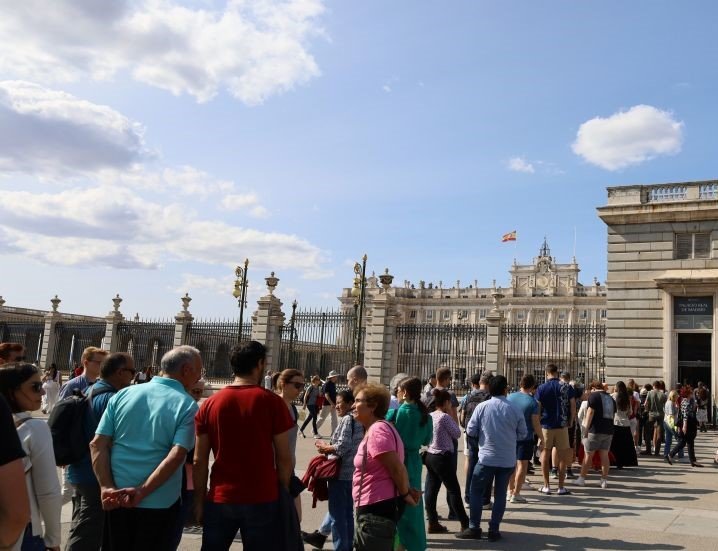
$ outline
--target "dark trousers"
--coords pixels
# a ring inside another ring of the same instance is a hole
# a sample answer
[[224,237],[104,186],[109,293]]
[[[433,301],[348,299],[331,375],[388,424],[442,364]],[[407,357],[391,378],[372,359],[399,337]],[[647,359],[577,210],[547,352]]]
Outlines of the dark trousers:
[[65,546],[65,551],[96,551],[102,547],[105,512],[102,508],[99,484],[74,484],[72,499],[72,520],[68,540]]
[[696,463],[695,447],[694,443],[697,435],[697,422],[694,420],[689,420],[688,425],[688,431],[678,433],[677,442],[670,453],[670,457],[674,457],[686,447],[688,448],[689,459],[691,463]]
[[491,513],[491,518],[489,522],[489,531],[494,532],[498,531],[505,511],[506,503],[506,497],[509,479],[514,470],[514,467],[496,467],[483,465],[478,463],[475,469],[472,487],[470,510],[470,527],[474,529],[479,529],[482,515],[482,502],[485,489],[493,484],[495,489],[494,502]]
[[105,543],[102,551],[175,551],[174,542],[174,535],[176,523],[176,518],[180,513],[180,500],[178,499],[171,507],[162,509],[140,508],[121,508],[106,512],[105,523]]
[[425,500],[425,506],[429,522],[433,524],[438,523],[438,516],[436,508],[437,497],[442,483],[446,487],[449,502],[453,511],[463,527],[468,525],[468,518],[461,499],[461,489],[458,482],[456,471],[450,454],[437,454],[425,453],[425,465],[427,469],[425,489],[426,493]]
[[303,432],[308,423],[312,420],[313,432],[314,434],[318,434],[317,421],[317,416],[318,410],[317,406],[308,405],[307,408],[309,412],[307,417],[299,430]]
[[[466,474],[465,487],[465,502],[470,503],[471,487],[475,468],[478,461],[478,454],[479,448],[478,443],[478,439],[472,437],[467,434],[467,445],[469,452],[469,460],[468,469]],[[483,505],[487,504],[491,501],[492,485],[489,484],[484,490],[483,501]]]
[[240,531],[244,551],[281,551],[284,544],[282,533],[285,524],[278,522],[279,510],[278,500],[273,502],[256,504],[225,504],[206,502],[204,510],[204,525],[202,539],[202,551],[220,551],[229,549],[238,531]]

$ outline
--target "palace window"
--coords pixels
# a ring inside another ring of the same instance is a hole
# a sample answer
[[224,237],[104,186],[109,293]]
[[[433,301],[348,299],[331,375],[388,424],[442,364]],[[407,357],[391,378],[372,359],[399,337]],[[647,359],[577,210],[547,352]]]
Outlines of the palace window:
[[409,314],[409,318],[413,320],[414,319],[416,319],[417,313],[417,311],[415,310],[411,310]]
[[446,321],[451,321],[451,316],[452,312],[449,310],[442,310],[442,321],[448,322]]
[[487,309],[479,309],[478,314],[479,319],[486,319],[486,318],[488,311]]
[[425,321],[428,323],[430,323],[434,321],[435,317],[435,312],[432,310],[427,310],[425,313]]
[[674,250],[676,259],[691,259],[710,258],[710,254],[711,242],[710,233],[675,233],[675,246]]

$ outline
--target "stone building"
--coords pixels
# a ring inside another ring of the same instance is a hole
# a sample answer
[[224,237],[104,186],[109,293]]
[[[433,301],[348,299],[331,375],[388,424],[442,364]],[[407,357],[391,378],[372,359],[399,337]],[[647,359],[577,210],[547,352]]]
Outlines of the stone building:
[[631,378],[644,382],[661,379],[672,385],[677,381],[695,384],[700,380],[715,388],[716,339],[713,329],[718,295],[718,180],[658,185],[637,185],[608,188],[608,205],[598,208],[598,215],[607,224],[608,242],[606,373],[608,381]]
[[[510,276],[509,285],[499,289],[503,295],[500,304],[505,323],[533,325],[562,325],[602,323],[606,320],[606,289],[595,277],[591,285],[585,286],[579,282],[580,269],[574,257],[570,263],[560,264],[552,255],[548,244],[545,239],[537,255],[530,264],[518,264],[515,259],[509,271]],[[462,286],[459,280],[450,288],[440,281],[437,285],[420,280],[417,286],[406,280],[401,286],[391,286],[393,279],[388,273],[378,277],[373,275],[367,279],[365,304],[370,307],[374,299],[388,289],[400,324],[484,324],[493,305],[492,294],[497,292],[496,279],[491,287],[479,287],[477,280],[467,286]],[[343,289],[340,299],[342,310],[353,311],[355,300],[351,288]]]

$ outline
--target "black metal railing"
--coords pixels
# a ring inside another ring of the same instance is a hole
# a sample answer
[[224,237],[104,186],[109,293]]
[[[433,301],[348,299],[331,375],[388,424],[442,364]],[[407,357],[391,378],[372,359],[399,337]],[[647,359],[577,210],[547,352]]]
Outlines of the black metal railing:
[[228,384],[233,378],[232,369],[230,363],[231,350],[239,344],[251,340],[252,323],[243,323],[241,334],[239,322],[234,320],[194,320],[189,324],[184,344],[194,346],[201,352],[204,370],[204,378],[211,383],[220,384]]
[[421,324],[417,325],[399,325],[396,331],[397,371],[425,380],[440,368],[446,367],[452,370],[452,389],[458,394],[463,394],[469,388],[471,375],[484,371],[486,351],[486,326],[482,324],[460,324],[456,325],[440,324]]
[[605,340],[606,330],[605,325],[530,325],[508,324],[501,327],[503,346],[503,368],[511,387],[518,387],[521,377],[526,374],[533,374],[539,383],[544,381],[546,364],[555,363],[561,371],[568,371],[574,379],[587,383],[594,379],[605,381]]
[[[295,311],[289,322],[284,325],[281,330],[280,369],[295,368],[303,372],[307,377],[316,374],[323,378],[331,371],[336,371],[344,375],[352,366],[355,360],[355,348],[359,339],[363,346],[364,338],[356,339],[356,318],[353,313],[342,311],[320,311]],[[363,350],[359,350],[359,363],[363,363]]]
[[129,353],[135,361],[135,367],[139,372],[151,367],[151,374],[159,373],[160,360],[164,354],[173,348],[175,333],[175,322],[168,320],[157,320],[155,321],[125,321],[118,323],[116,339],[118,343],[117,351]]
[[28,319],[9,317],[3,317],[0,321],[0,343],[10,342],[22,344],[25,349],[25,354],[27,361],[38,363],[40,359],[44,333],[44,321],[42,318],[34,319]]
[[105,322],[92,321],[68,320],[56,323],[54,330],[54,348],[52,356],[59,370],[68,377],[72,377],[73,368],[81,363],[81,359],[84,349],[91,346],[100,348],[106,331],[106,326]]

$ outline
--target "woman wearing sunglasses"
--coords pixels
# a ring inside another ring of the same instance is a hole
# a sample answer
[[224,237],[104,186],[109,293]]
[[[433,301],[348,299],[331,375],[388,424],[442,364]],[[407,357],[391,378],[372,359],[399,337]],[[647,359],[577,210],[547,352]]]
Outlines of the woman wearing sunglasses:
[[[297,424],[298,416],[298,412],[294,402],[304,388],[305,384],[302,372],[295,369],[285,369],[280,374],[278,380],[278,393],[284,400],[287,405],[291,417],[294,421],[294,426],[288,431],[289,435],[289,447],[292,458],[292,468],[294,472],[296,465],[296,448],[298,428]],[[298,517],[301,524],[302,514],[300,494],[304,487],[294,473],[290,483],[290,492],[294,498]]]
[[15,423],[23,448],[27,455],[24,460],[26,482],[31,506],[31,521],[28,525],[22,538],[14,545],[13,550],[33,551],[60,550],[62,494],[56,468],[51,434],[46,422],[40,419],[32,419],[30,412],[40,410],[43,393],[41,376],[37,367],[28,363],[13,363],[0,366],[0,392],[9,404],[14,416]]

